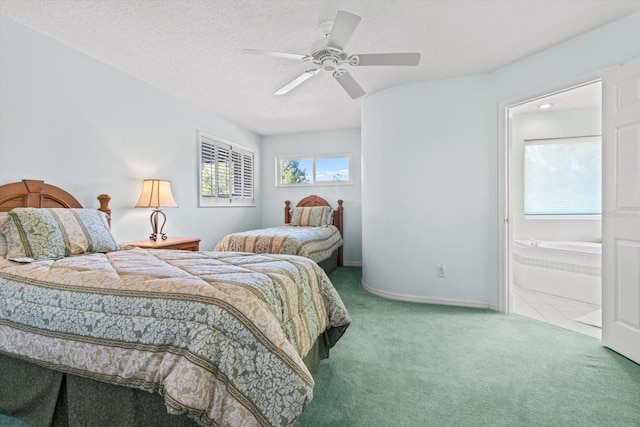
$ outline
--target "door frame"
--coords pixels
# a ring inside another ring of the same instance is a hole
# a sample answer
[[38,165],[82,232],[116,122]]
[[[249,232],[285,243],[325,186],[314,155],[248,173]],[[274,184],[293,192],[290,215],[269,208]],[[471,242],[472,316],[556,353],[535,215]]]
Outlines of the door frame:
[[606,73],[617,66],[617,64],[577,78],[540,90],[501,101],[498,105],[498,188],[499,199],[498,204],[498,236],[499,240],[498,251],[498,276],[499,280],[498,299],[498,311],[504,313],[510,313],[511,301],[510,286],[513,274],[511,265],[512,253],[511,241],[512,231],[512,221],[508,220],[511,216],[510,202],[511,160],[511,121],[509,115],[510,108],[544,98],[554,94],[577,88],[597,81],[601,81]]

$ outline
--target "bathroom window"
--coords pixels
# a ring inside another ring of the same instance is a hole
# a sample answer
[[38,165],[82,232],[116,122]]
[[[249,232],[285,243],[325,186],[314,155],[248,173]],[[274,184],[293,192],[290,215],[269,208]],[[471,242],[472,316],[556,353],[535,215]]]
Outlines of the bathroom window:
[[199,190],[201,207],[220,206],[255,206],[254,195],[254,152],[244,147],[204,133],[199,132],[200,152],[200,171]]
[[276,156],[276,168],[277,172],[276,183],[277,187],[292,186],[333,185],[339,185],[352,184],[351,161],[351,154],[333,154],[331,155],[310,155]]
[[583,137],[531,140],[524,140],[524,215],[601,215],[602,182],[601,177],[601,136],[596,136]]

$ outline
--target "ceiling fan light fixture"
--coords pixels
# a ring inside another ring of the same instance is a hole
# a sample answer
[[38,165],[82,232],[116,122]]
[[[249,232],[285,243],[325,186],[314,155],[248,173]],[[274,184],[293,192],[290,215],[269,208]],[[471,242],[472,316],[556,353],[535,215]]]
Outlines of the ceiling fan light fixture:
[[322,59],[321,67],[323,70],[328,71],[334,71],[339,63],[333,58],[327,58],[323,60]]
[[318,26],[323,38],[314,42],[311,47],[310,55],[304,55],[248,49],[243,49],[242,53],[256,54],[293,59],[305,62],[309,62],[318,68],[305,71],[274,93],[276,95],[284,95],[308,79],[322,71],[332,72],[334,78],[354,100],[366,94],[350,73],[339,67],[343,65],[356,66],[415,66],[419,64],[421,54],[416,52],[392,53],[375,53],[350,55],[345,52],[345,46],[353,34],[361,19],[359,16],[339,9],[333,20],[321,20]]

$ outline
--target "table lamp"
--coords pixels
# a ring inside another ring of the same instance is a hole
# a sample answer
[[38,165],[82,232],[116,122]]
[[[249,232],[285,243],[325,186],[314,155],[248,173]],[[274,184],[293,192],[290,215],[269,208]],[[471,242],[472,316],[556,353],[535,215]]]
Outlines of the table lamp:
[[[167,218],[160,208],[171,208],[178,207],[175,201],[171,191],[170,181],[154,179],[144,179],[142,192],[138,201],[135,206],[137,208],[153,208],[150,218],[152,229],[150,239],[156,241],[159,237],[163,240],[167,239],[166,234],[162,232]],[[162,223],[159,229],[159,216],[162,216]]]

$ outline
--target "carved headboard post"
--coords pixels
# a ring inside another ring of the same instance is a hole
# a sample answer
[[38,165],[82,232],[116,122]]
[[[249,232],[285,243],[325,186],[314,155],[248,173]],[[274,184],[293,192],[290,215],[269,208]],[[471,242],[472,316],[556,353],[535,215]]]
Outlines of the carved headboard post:
[[343,225],[343,200],[341,199],[337,201],[338,205],[338,206],[334,213],[334,224],[340,231],[342,235]]
[[[338,206],[334,214],[334,224],[339,230],[341,235],[344,237],[343,230],[343,200],[339,198],[338,202]],[[343,245],[338,248],[338,266],[343,266]]]
[[96,198],[100,201],[100,206],[97,210],[104,212],[108,215],[108,221],[109,229],[111,226],[111,213],[112,211],[109,205],[111,198],[111,196],[107,194],[101,194]]
[[291,221],[290,201],[289,200],[285,200],[285,224],[289,224]]

